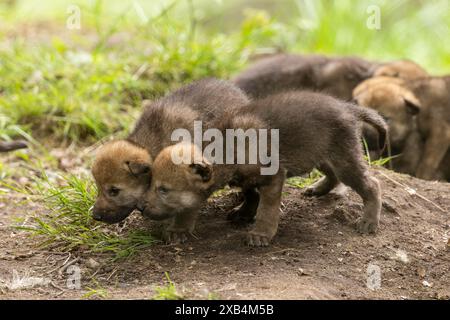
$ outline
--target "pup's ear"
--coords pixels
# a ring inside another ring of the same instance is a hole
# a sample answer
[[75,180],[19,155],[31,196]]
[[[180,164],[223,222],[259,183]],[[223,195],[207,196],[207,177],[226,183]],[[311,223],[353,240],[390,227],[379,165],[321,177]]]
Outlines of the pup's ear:
[[212,168],[209,164],[205,163],[193,163],[195,164],[190,164],[189,167],[190,168],[192,173],[199,176],[201,178],[202,182],[207,182],[211,180],[212,174]]
[[151,168],[149,163],[134,161],[127,161],[125,162],[127,170],[128,170],[133,176],[138,177],[142,175],[147,174],[150,172]]
[[419,113],[421,109],[421,105],[419,100],[411,93],[408,92],[408,93],[403,96],[403,99],[405,103],[405,106],[407,110],[407,112],[411,114],[411,115],[415,115]]

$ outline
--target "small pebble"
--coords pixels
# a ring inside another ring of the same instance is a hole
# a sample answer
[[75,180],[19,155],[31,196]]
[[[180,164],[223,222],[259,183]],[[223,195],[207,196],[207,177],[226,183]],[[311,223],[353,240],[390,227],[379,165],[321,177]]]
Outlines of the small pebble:
[[97,269],[100,265],[101,264],[92,258],[90,258],[86,261],[86,265],[90,268],[93,269]]

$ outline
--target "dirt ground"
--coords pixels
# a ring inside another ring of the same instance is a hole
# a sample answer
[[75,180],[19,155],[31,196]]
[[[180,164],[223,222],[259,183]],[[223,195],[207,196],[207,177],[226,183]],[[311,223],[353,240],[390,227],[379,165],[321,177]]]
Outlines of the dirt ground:
[[[302,195],[302,190],[286,185],[279,230],[271,246],[267,248],[248,248],[243,243],[246,226],[237,226],[225,221],[226,213],[232,206],[236,196],[228,195],[212,200],[200,218],[196,234],[187,244],[177,245],[156,244],[124,261],[112,263],[104,255],[64,254],[36,249],[36,240],[10,227],[14,218],[39,209],[20,203],[20,196],[10,195],[0,203],[0,299],[80,299],[88,292],[104,292],[109,299],[151,299],[155,287],[167,284],[164,273],[168,272],[179,293],[188,299],[220,298],[225,299],[450,299],[450,184],[423,181],[383,169],[372,169],[381,182],[384,202],[380,229],[376,235],[362,236],[355,231],[353,223],[362,211],[361,199],[352,191],[330,194],[320,198],[308,198]],[[67,271],[59,268],[69,261],[81,268],[81,289],[67,289]],[[31,288],[11,289],[6,285],[14,279],[26,278],[43,282]],[[145,223],[152,227],[151,223],[134,214],[133,223]],[[408,187],[417,191],[415,195]],[[90,298],[100,297],[94,294]]]

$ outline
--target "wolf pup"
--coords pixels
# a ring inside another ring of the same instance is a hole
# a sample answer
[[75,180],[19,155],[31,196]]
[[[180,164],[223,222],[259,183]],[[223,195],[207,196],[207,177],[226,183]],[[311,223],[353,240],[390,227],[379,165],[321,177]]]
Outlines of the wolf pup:
[[[389,128],[390,153],[385,156],[395,155],[392,161],[392,168],[396,171],[409,174],[414,176],[422,153],[423,146],[418,129],[417,116],[420,110],[420,102],[410,91],[403,87],[404,82],[402,79],[387,77],[376,77],[367,80],[358,85],[353,92],[354,100],[357,104],[371,108],[380,113],[387,121]],[[407,150],[415,149],[414,153],[406,155],[403,153]]]
[[404,81],[386,78],[375,78],[362,82],[354,91],[354,99],[360,104],[375,109],[388,119],[393,150],[401,155],[395,162],[400,163],[393,168],[425,179],[444,179],[449,180],[450,139],[450,76],[445,77],[429,77]]
[[382,77],[375,77],[367,80],[358,85],[353,92],[353,100],[360,105],[372,108],[376,110],[386,119],[388,119],[390,140],[391,146],[395,149],[401,149],[405,143],[408,136],[414,128],[415,117],[420,111],[420,102],[414,94],[404,87],[404,81],[398,78]]
[[116,223],[126,218],[136,207],[140,199],[149,187],[151,179],[153,158],[164,148],[172,144],[171,135],[175,129],[184,128],[193,131],[193,120],[202,120],[206,123],[216,117],[220,117],[226,108],[233,108],[248,102],[247,97],[237,88],[229,82],[213,79],[204,79],[185,86],[166,96],[146,106],[134,129],[127,139],[109,142],[98,149],[92,170],[98,189],[98,196],[92,211],[94,219],[110,223]]
[[307,89],[323,91],[343,100],[350,100],[353,88],[360,82],[370,77],[371,73],[372,63],[356,57],[339,57],[333,58],[320,55],[310,55],[281,54],[259,60],[234,78],[233,82],[252,98],[262,98],[271,94],[297,89],[301,90]]
[[[247,241],[250,246],[267,246],[276,233],[278,226],[281,194],[286,172],[292,176],[299,175],[310,172],[314,167],[325,173],[323,178],[307,189],[306,194],[318,196],[327,194],[341,182],[349,186],[360,195],[364,203],[364,213],[357,223],[357,229],[363,233],[374,233],[379,225],[381,205],[381,191],[377,179],[371,176],[360,143],[362,122],[368,122],[378,130],[383,146],[387,132],[387,126],[382,117],[372,110],[344,102],[329,96],[317,93],[297,91],[274,95],[252,102],[244,107],[227,114],[215,126],[226,136],[227,129],[243,129],[246,133],[251,129],[279,129],[279,153],[270,151],[273,160],[270,165],[278,158],[278,170],[270,175],[262,174],[262,169],[269,165],[261,160],[254,163],[236,164],[236,147],[232,164],[215,163],[205,154],[206,147],[188,143],[180,143],[163,149],[153,163],[153,175],[151,185],[142,205],[144,215],[156,220],[173,219],[167,230],[183,242],[194,228],[199,210],[213,191],[223,187],[230,180],[237,179],[245,187],[255,186],[259,192],[260,198],[257,208],[254,226],[248,234]],[[174,161],[174,156],[191,155],[185,162]],[[252,145],[245,145],[246,160],[250,157]],[[270,143],[265,145],[269,151],[277,142],[271,138]],[[222,154],[226,153],[230,146],[224,144]]]
[[412,61],[408,60],[400,60],[382,63],[372,62],[356,57],[330,57],[319,55],[278,54],[257,61],[235,77],[232,81],[252,98],[261,98],[271,94],[297,89],[320,91],[346,101],[351,100],[353,89],[361,82],[372,77],[385,76],[412,79],[428,76],[427,72],[421,67]]
[[[234,83],[251,97],[256,98],[261,98],[271,94],[279,93],[284,91],[305,89],[323,92],[349,102],[352,98],[352,93],[355,87],[363,81],[372,77],[387,76],[408,79],[412,79],[428,75],[424,69],[412,61],[408,60],[402,60],[380,63],[368,61],[357,57],[330,57],[319,55],[278,54],[274,56],[257,61],[233,79]],[[375,159],[381,156],[377,143],[378,139],[376,130],[367,124],[363,126],[363,136],[370,152],[370,158]]]

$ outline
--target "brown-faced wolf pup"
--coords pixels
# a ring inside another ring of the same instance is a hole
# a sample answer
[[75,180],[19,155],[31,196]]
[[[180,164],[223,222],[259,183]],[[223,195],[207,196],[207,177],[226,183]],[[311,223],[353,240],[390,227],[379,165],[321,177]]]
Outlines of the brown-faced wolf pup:
[[137,206],[138,202],[149,187],[151,179],[153,158],[164,148],[174,143],[171,139],[172,132],[176,129],[185,128],[192,131],[194,120],[202,120],[206,123],[219,116],[227,109],[248,103],[247,97],[237,88],[229,82],[213,79],[204,79],[182,87],[170,94],[146,106],[133,131],[126,139],[109,142],[98,149],[92,170],[98,189],[98,196],[93,209],[93,215],[94,219],[110,223],[116,223],[126,218]]
[[449,170],[450,148],[450,77],[429,77],[411,80],[403,80],[388,78],[376,78],[367,80],[360,84],[354,91],[354,99],[360,104],[375,109],[388,120],[391,143],[393,147],[393,154],[401,155],[393,160],[394,169],[425,179],[439,179],[450,180]]
[[[236,179],[245,188],[256,187],[261,197],[257,208],[254,226],[248,234],[248,245],[253,246],[267,246],[276,233],[278,225],[281,193],[286,173],[293,176],[310,172],[314,167],[324,172],[324,177],[305,191],[309,195],[321,196],[328,193],[341,182],[349,186],[360,195],[364,203],[364,213],[357,223],[357,228],[360,232],[369,233],[375,232],[379,224],[381,205],[381,191],[378,181],[370,174],[360,143],[362,122],[368,122],[378,129],[383,145],[387,132],[387,126],[382,117],[372,110],[347,103],[323,94],[297,91],[278,94],[254,101],[242,108],[227,114],[215,124],[225,137],[229,129],[241,129],[246,133],[252,130],[270,129],[278,129],[279,144],[273,136],[266,146],[273,158],[271,162],[257,161],[256,163],[236,164],[236,148],[232,155],[234,164],[226,164],[214,163],[201,147],[195,144],[185,143],[176,144],[162,150],[155,159],[153,166],[154,171],[150,188],[142,205],[144,215],[156,220],[172,219],[168,231],[182,242],[194,228],[199,210],[213,191],[223,187],[228,181]],[[278,170],[269,175],[263,175],[261,170],[278,164]],[[174,156],[191,155],[184,163],[174,161]],[[246,160],[251,154],[250,149],[255,145],[245,144]],[[225,155],[230,146],[224,144],[222,151]],[[271,148],[279,145],[279,152]],[[259,142],[258,147],[264,149],[264,145]]]

